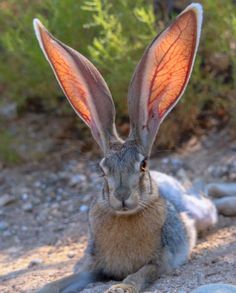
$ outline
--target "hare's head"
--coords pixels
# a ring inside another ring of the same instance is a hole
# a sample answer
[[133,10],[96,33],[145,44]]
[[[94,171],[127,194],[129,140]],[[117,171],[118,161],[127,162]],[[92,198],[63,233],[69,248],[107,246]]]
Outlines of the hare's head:
[[111,94],[101,75],[91,62],[78,52],[55,39],[38,20],[34,20],[34,25],[39,44],[52,68],[61,87],[73,108],[90,129],[94,138],[102,150],[104,157],[100,163],[101,170],[104,176],[103,198],[114,210],[125,213],[129,213],[148,205],[153,194],[153,188],[148,169],[147,163],[159,126],[165,117],[176,104],[182,95],[187,85],[192,69],[200,37],[202,18],[202,7],[198,4],[192,4],[185,9],[168,28],[155,38],[147,48],[133,75],[128,94],[128,102],[131,127],[129,136],[125,142],[118,136],[115,125],[115,109]]

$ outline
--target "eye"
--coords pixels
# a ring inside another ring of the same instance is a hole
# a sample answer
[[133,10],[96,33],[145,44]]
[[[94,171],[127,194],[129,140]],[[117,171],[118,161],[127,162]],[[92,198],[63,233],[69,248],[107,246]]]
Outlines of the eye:
[[147,160],[145,159],[141,162],[140,166],[140,170],[141,172],[145,172],[147,167]]

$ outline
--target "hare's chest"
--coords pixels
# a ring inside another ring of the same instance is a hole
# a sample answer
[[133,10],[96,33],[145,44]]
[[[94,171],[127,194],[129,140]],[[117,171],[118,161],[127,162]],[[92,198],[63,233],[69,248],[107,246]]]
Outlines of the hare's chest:
[[140,217],[133,217],[114,217],[109,219],[109,222],[105,221],[93,228],[94,234],[95,250],[96,254],[95,257],[98,267],[100,268],[108,274],[121,279],[125,277],[129,274],[133,273],[157,256],[160,252],[161,247],[160,242],[160,225],[155,221],[151,221],[142,216]]

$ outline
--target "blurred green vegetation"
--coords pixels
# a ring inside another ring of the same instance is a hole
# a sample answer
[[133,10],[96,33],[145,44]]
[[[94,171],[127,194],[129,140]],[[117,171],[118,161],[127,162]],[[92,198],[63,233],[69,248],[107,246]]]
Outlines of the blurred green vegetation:
[[0,128],[0,136],[1,140],[0,147],[0,161],[6,162],[10,165],[14,165],[21,162],[21,158],[17,152],[13,147],[13,138],[11,134],[6,130],[4,130]]
[[[33,101],[45,110],[55,110],[59,104],[62,93],[58,86],[52,73],[40,50],[32,29],[32,18],[37,17],[59,39],[70,46],[78,50],[92,61],[98,68],[106,80],[114,98],[117,109],[118,122],[127,121],[127,90],[133,71],[145,48],[157,33],[158,33],[168,24],[160,18],[156,19],[153,12],[153,0],[118,0],[114,1],[106,0],[52,0],[36,1],[24,0],[1,0],[0,8],[0,90],[5,99],[13,100],[17,103],[18,109],[25,109],[28,100]],[[236,6],[233,1],[209,0],[203,0],[204,14],[204,24],[199,50],[191,79],[184,96],[179,105],[165,122],[162,127],[159,136],[159,144],[170,148],[182,141],[183,134],[196,132],[201,128],[210,127],[209,117],[222,121],[222,126],[226,123],[231,123],[232,127],[236,127],[236,92]],[[71,113],[69,104],[60,111],[64,113]],[[173,10],[170,18],[174,18],[178,11]]]

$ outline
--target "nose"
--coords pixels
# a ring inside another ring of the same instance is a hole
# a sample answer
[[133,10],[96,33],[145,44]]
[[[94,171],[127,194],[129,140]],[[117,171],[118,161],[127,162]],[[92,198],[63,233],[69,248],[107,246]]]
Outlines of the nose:
[[116,198],[117,199],[122,202],[123,202],[127,199],[129,198],[130,194],[129,188],[123,186],[119,186],[118,189],[117,187],[114,194]]

